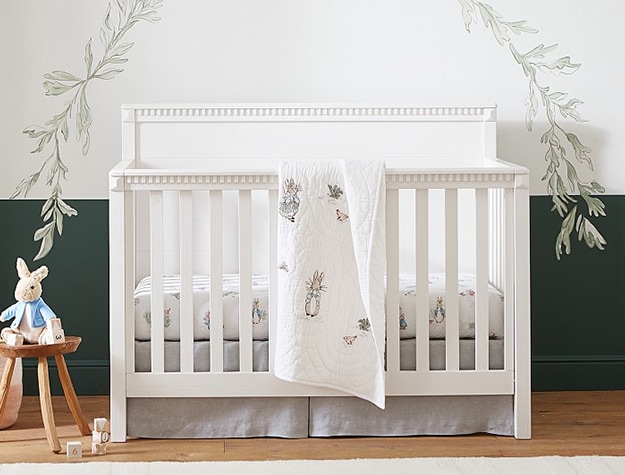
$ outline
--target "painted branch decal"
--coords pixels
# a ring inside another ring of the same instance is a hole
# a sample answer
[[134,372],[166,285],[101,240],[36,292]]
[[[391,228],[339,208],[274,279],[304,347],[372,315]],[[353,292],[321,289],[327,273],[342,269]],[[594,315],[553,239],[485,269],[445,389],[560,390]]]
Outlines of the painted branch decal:
[[[584,164],[593,170],[593,163],[590,156],[591,149],[582,143],[577,135],[566,130],[560,123],[560,118],[584,122],[576,108],[584,102],[561,91],[552,91],[550,87],[539,83],[539,73],[544,73],[569,75],[575,73],[582,64],[572,62],[569,56],[554,57],[550,54],[556,51],[558,44],[547,46],[540,44],[526,53],[519,52],[512,42],[510,34],[536,34],[537,30],[527,25],[526,20],[516,21],[507,21],[488,4],[473,0],[458,0],[462,7],[462,13],[466,30],[470,32],[472,26],[480,16],[486,28],[490,28],[497,42],[502,46],[508,45],[514,59],[521,67],[529,82],[525,123],[528,131],[532,131],[535,120],[542,106],[546,115],[548,127],[541,137],[541,142],[547,146],[545,157],[547,168],[542,180],[546,182],[548,192],[552,199],[552,211],[556,211],[563,220],[555,244],[555,252],[558,260],[564,253],[571,254],[571,235],[577,231],[579,241],[583,240],[589,248],[596,248],[602,251],[607,242],[591,221],[592,217],[605,216],[605,207],[603,202],[592,194],[605,192],[605,188],[595,181],[585,182],[580,179],[575,163],[566,155],[571,151],[578,163]],[[582,210],[573,196],[577,192],[586,204],[587,210]]]
[[[507,46],[529,82],[525,123],[528,131],[532,131],[535,119],[542,107],[549,126],[540,139],[547,148],[545,155],[547,170],[542,178],[553,201],[552,211],[556,211],[563,220],[555,244],[555,252],[558,259],[571,252],[571,236],[576,230],[579,241],[583,240],[588,247],[603,250],[606,241],[590,219],[605,216],[605,204],[594,195],[606,191],[597,181],[584,181],[579,177],[575,162],[586,165],[593,170],[590,148],[583,144],[577,135],[566,130],[560,123],[560,119],[571,119],[578,122],[584,121],[576,108],[584,102],[563,92],[555,91],[540,82],[541,74],[574,74],[581,65],[573,62],[569,56],[551,58],[559,45],[546,46],[541,44],[523,54],[514,45],[510,35],[534,34],[539,32],[528,25],[526,20],[508,21],[488,4],[474,0],[458,0],[461,5],[465,28],[469,32],[479,18],[490,31],[501,46]],[[62,110],[42,126],[34,125],[28,127],[22,132],[38,143],[31,153],[46,155],[39,169],[19,183],[10,198],[26,197],[33,186],[43,177],[52,190],[41,210],[43,226],[34,232],[34,241],[42,241],[35,261],[45,256],[52,250],[55,231],[62,235],[64,217],[74,217],[78,212],[62,199],[61,181],[66,180],[69,170],[62,157],[62,143],[67,142],[72,131],[82,147],[82,155],[87,155],[91,144],[90,127],[94,119],[87,98],[87,85],[94,80],[112,80],[124,71],[120,66],[128,61],[127,54],[135,43],[122,41],[134,24],[144,21],[151,23],[158,22],[157,10],[162,6],[163,0],[113,0],[109,4],[99,32],[99,39],[103,46],[103,55],[96,63],[91,38],[86,44],[84,53],[85,75],[81,77],[62,70],[55,70],[44,75],[45,96],[71,95]],[[582,208],[573,196],[577,192],[587,206]]]
[[62,199],[61,180],[67,180],[68,167],[62,160],[62,142],[68,142],[71,130],[82,147],[82,155],[87,156],[91,144],[90,127],[93,121],[93,115],[87,99],[87,86],[94,80],[112,80],[124,71],[120,66],[128,61],[127,54],[135,43],[122,41],[133,25],[143,21],[154,23],[160,20],[156,10],[161,7],[163,0],[115,0],[108,5],[99,34],[99,39],[103,46],[103,55],[96,63],[92,46],[92,38],[87,43],[84,50],[85,75],[81,77],[62,70],[55,70],[44,75],[44,87],[46,96],[72,95],[63,109],[46,122],[44,126],[34,125],[28,127],[23,131],[28,137],[37,141],[37,147],[31,151],[36,154],[43,153],[47,155],[38,171],[23,179],[16,188],[10,198],[25,197],[34,185],[45,175],[46,185],[53,189],[41,210],[43,226],[34,233],[34,241],[41,241],[39,252],[34,259],[39,259],[47,255],[53,247],[55,231],[62,235],[64,217],[76,216],[78,212]]

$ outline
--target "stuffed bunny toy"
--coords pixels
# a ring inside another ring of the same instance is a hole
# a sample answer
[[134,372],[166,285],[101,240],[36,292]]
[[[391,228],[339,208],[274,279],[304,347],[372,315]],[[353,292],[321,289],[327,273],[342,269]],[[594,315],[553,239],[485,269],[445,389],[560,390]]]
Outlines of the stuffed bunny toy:
[[3,311],[0,315],[0,323],[13,319],[11,326],[3,329],[0,336],[7,344],[18,345],[22,343],[45,343],[47,338],[46,321],[56,317],[54,313],[41,297],[42,291],[41,281],[49,274],[46,266],[42,266],[31,273],[23,259],[18,258],[16,266],[19,278],[14,294],[17,302]]

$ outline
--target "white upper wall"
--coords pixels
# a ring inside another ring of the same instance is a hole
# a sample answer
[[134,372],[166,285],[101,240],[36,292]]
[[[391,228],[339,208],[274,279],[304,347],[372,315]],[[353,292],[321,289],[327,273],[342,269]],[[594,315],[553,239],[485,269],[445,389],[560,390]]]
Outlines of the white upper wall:
[[[62,159],[70,172],[61,184],[65,198],[105,198],[108,194],[108,171],[120,159],[122,103],[255,102],[406,102],[427,105],[498,104],[498,154],[502,158],[530,167],[532,194],[545,194],[545,145],[539,141],[547,127],[545,112],[539,111],[532,133],[524,127],[528,81],[507,45],[500,46],[480,18],[466,32],[460,1],[378,0],[165,0],[156,23],[139,22],[128,32],[124,41],[136,43],[127,53],[128,63],[113,66],[126,70],[112,79],[92,82],[86,92],[92,116],[91,147],[85,158],[75,140],[74,114],[69,124],[70,142],[61,146]],[[522,54],[537,46],[559,44],[552,58],[568,56],[582,67],[572,75],[541,75],[540,84],[584,101],[579,107],[584,123],[561,120],[561,125],[592,149],[593,173],[583,163],[576,166],[582,178],[598,180],[612,194],[625,193],[623,150],[619,88],[624,77],[621,47],[625,33],[620,23],[625,13],[625,4],[616,0],[597,0],[591,4],[565,0],[511,2],[491,0],[487,2],[508,21],[524,20],[539,33],[511,37],[515,46]],[[96,63],[103,51],[99,36],[109,1],[102,0],[35,0],[6,2],[0,20],[0,50],[3,60],[3,73],[0,78],[3,112],[0,116],[0,140],[3,164],[0,184],[6,199],[21,180],[37,171],[53,149],[31,155],[37,141],[26,137],[21,131],[34,124],[42,125],[63,110],[72,93],[47,97],[42,86],[44,74],[61,69],[82,78],[85,73],[85,44],[91,38]],[[43,199],[51,194],[43,176],[28,196]]]

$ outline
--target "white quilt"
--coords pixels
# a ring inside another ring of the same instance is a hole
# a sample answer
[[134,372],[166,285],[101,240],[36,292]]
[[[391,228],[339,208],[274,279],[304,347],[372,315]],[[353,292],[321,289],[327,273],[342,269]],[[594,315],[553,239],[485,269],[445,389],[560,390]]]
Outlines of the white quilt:
[[284,380],[336,389],[363,398],[384,409],[385,401],[384,370],[385,315],[384,300],[385,246],[385,175],[383,162],[358,160],[335,162],[288,162],[280,165],[280,178],[283,185],[279,206],[279,305],[275,371],[276,376]]

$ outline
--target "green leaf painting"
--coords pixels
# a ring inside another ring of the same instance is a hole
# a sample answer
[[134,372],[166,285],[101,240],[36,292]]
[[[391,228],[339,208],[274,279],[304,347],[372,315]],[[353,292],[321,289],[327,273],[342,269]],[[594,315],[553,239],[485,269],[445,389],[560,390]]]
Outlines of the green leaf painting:
[[[555,254],[558,259],[571,252],[571,238],[576,231],[578,241],[582,241],[590,248],[604,249],[606,241],[592,220],[605,215],[604,203],[594,195],[606,191],[597,181],[583,181],[577,171],[577,166],[582,165],[592,170],[591,149],[583,143],[578,135],[566,129],[563,124],[569,121],[582,122],[578,108],[584,102],[562,91],[554,90],[544,81],[550,75],[568,75],[576,73],[581,65],[572,60],[570,56],[558,54],[558,45],[539,44],[528,51],[520,51],[512,40],[516,36],[539,33],[524,20],[509,21],[487,3],[474,0],[459,0],[465,29],[469,32],[480,22],[491,32],[499,45],[508,48],[512,57],[528,81],[525,115],[525,126],[531,132],[540,113],[545,115],[547,126],[539,139],[545,148],[546,171],[542,177],[553,204],[552,210],[563,220],[555,243]],[[62,96],[67,99],[60,111],[42,125],[31,125],[22,132],[35,142],[32,154],[42,154],[43,160],[39,169],[18,184],[10,198],[26,197],[33,186],[43,179],[52,192],[41,209],[42,227],[36,230],[33,240],[40,241],[40,249],[35,259],[40,259],[49,253],[53,245],[55,233],[62,234],[64,218],[75,216],[78,212],[63,200],[61,183],[66,180],[69,170],[64,162],[62,145],[72,136],[80,143],[83,155],[88,155],[91,143],[90,129],[94,119],[87,95],[88,86],[92,81],[116,79],[124,70],[123,66],[128,60],[127,56],[134,43],[125,41],[126,34],[139,22],[159,22],[158,11],[164,0],[112,0],[108,5],[98,35],[102,47],[94,48],[92,37],[85,45],[83,58],[85,70],[82,75],[62,70],[55,70],[44,75],[43,87],[46,96]],[[586,206],[580,206],[575,195],[579,196]],[[101,57],[94,51],[102,51]]]
[[[461,5],[465,28],[469,33],[480,17],[485,27],[491,30],[497,42],[502,46],[507,45],[514,59],[528,80],[525,123],[528,130],[532,132],[535,120],[541,110],[545,113],[548,126],[540,139],[545,148],[546,173],[542,176],[553,204],[552,211],[557,212],[562,219],[560,230],[556,238],[555,253],[557,259],[571,252],[571,235],[577,230],[579,242],[583,240],[588,247],[603,250],[606,240],[591,221],[592,217],[605,216],[604,203],[594,195],[606,191],[597,181],[585,182],[580,179],[575,162],[585,165],[593,171],[593,163],[590,156],[591,149],[582,143],[577,135],[566,130],[562,124],[562,120],[584,121],[576,108],[584,102],[564,92],[554,91],[541,81],[544,74],[565,75],[575,73],[581,65],[572,61],[570,56],[559,56],[557,52],[558,44],[547,46],[541,44],[522,54],[515,46],[510,35],[534,34],[539,32],[528,26],[526,21],[507,21],[487,3],[471,0],[458,0]],[[577,206],[574,194],[578,194],[587,206],[583,210]]]
[[53,247],[55,232],[62,236],[64,217],[76,216],[78,212],[63,200],[61,182],[67,180],[68,168],[63,161],[62,144],[68,141],[72,133],[81,145],[83,155],[87,156],[91,143],[90,130],[93,120],[92,111],[88,102],[87,90],[90,83],[96,80],[112,80],[124,71],[120,66],[128,61],[127,54],[135,43],[125,42],[126,34],[139,22],[155,23],[161,19],[156,15],[164,0],[115,0],[108,5],[99,33],[99,39],[102,44],[102,56],[96,60],[91,38],[85,45],[84,56],[85,71],[83,77],[66,71],[57,70],[44,74],[44,88],[46,96],[63,96],[68,98],[61,111],[42,125],[31,125],[22,132],[37,143],[31,153],[44,155],[43,162],[37,171],[24,179],[19,183],[10,198],[26,197],[33,186],[42,178],[52,191],[41,210],[42,226],[34,232],[34,241],[40,241],[39,251],[34,260],[39,259],[47,255]]

